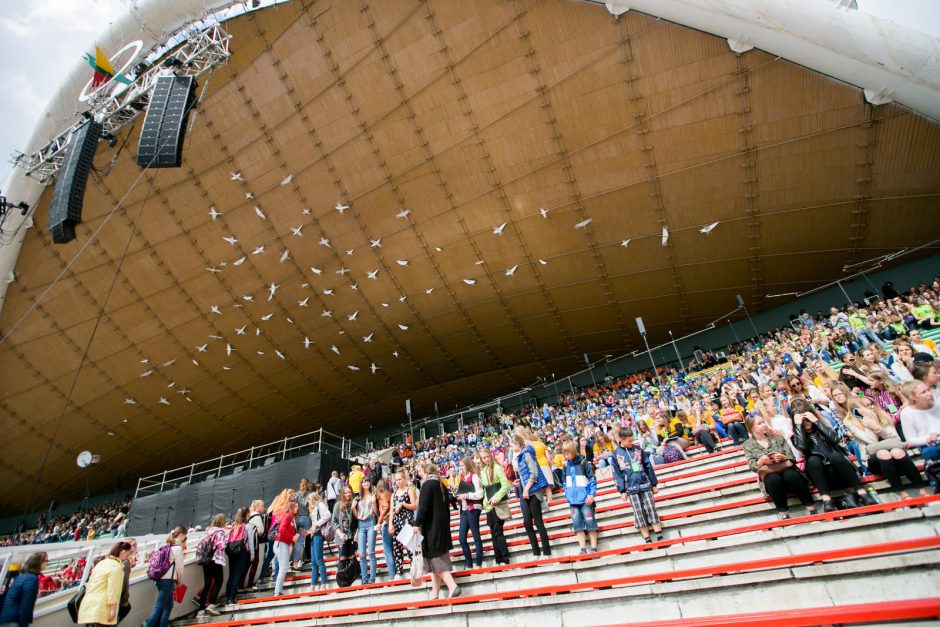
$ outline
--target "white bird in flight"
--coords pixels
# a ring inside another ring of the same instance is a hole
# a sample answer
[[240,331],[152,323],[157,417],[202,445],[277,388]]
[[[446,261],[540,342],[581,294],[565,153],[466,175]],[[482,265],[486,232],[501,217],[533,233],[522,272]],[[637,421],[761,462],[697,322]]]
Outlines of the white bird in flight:
[[341,354],[340,351],[336,345],[332,345],[330,350],[336,354],[339,355]]
[[246,192],[245,195],[245,199],[254,199],[254,197],[252,193],[250,192]]
[[358,283],[352,283],[350,286],[352,290],[358,290]]
[[506,270],[505,273],[506,276],[513,276],[518,267],[518,265],[514,265]]
[[262,245],[257,247],[253,250],[252,255],[254,255],[263,254],[265,250],[265,247],[266,246]]
[[280,185],[282,186],[286,186],[290,184],[293,178],[292,174],[289,174],[288,176],[281,181]]
[[302,214],[305,215],[311,215],[311,211],[309,208],[305,208],[302,210]]
[[412,212],[408,209],[402,209],[397,215],[396,213],[396,218],[401,219],[406,219],[409,215]]
[[399,265],[403,267],[408,266],[409,262],[408,260],[403,259],[399,259],[395,262]]
[[382,238],[374,240],[370,239],[370,247],[375,248],[380,248],[381,246],[381,239]]
[[226,236],[222,238],[231,245],[234,246],[238,243],[238,239],[232,236]]
[[162,397],[161,396],[158,402],[161,404],[169,406],[171,404],[170,403],[166,398]]
[[222,336],[216,335],[209,335],[208,337],[211,339],[221,340],[224,339]]
[[370,367],[370,369],[373,375],[381,368],[379,367],[373,362]]
[[214,208],[216,207],[210,207],[210,211],[209,212],[210,218],[214,221],[220,216],[224,214],[220,212],[219,212]]
[[354,249],[347,249],[346,252],[347,256],[352,256],[354,251]]
[[547,216],[549,212],[549,210],[545,208],[541,208],[540,207],[539,212],[543,218],[543,219],[547,219]]
[[336,270],[336,274],[343,276],[351,271],[347,268],[344,267],[337,271]]
[[326,247],[331,248],[331,245],[330,240],[324,237],[321,237],[319,244]]
[[349,365],[347,366],[350,370],[355,371],[360,371],[360,368],[357,366],[353,365]]
[[500,235],[501,235],[503,231],[507,225],[507,223],[502,223],[502,224],[493,228],[493,234]]
[[236,351],[235,350],[231,345],[232,344],[227,344],[226,347],[226,354],[229,356],[231,356],[232,352]]
[[662,228],[662,237],[661,244],[662,246],[666,246],[668,241],[669,235],[668,229],[665,225]]
[[343,215],[345,210],[349,208],[349,206],[345,205],[340,202],[338,202],[335,207],[336,210],[342,215]]
[[270,302],[273,298],[279,286],[278,284],[273,283],[269,286],[268,290],[269,292],[268,299],[266,299]]
[[140,375],[140,378],[144,378],[148,377],[152,375],[154,371],[152,369],[144,372]]
[[255,206],[254,209],[257,216],[262,219],[267,220],[266,216],[262,210],[257,206]]
[[219,307],[215,305],[212,305],[210,309],[211,313],[216,313],[214,314],[222,315]]
[[399,353],[397,350],[392,352],[393,356],[397,358],[399,357]]
[[479,260],[475,262],[475,265],[479,266],[484,265],[485,261],[486,260]]
[[357,310],[347,316],[348,321],[356,321],[359,312]]
[[709,233],[716,228],[719,223],[718,221],[715,222],[710,224],[700,229],[700,233],[704,234],[708,234]]
[[305,337],[303,342],[305,349],[309,349],[310,345],[314,344],[313,343],[309,338],[310,337]]
[[285,249],[281,256],[279,260],[280,263],[285,263],[290,257],[290,253],[288,249]]
[[279,350],[275,349],[275,352],[276,356],[283,360],[285,360],[286,359],[283,353],[282,354]]
[[432,287],[425,290],[425,293],[429,295],[432,293],[434,288]]
[[322,274],[322,270],[318,268],[314,267],[311,267],[310,269],[313,273],[317,275],[321,275]]
[[543,260],[544,259],[539,259],[538,262],[542,265],[547,265],[547,261]]
[[305,299],[297,301],[298,306],[303,307],[308,307],[309,296],[305,298]]
[[263,321],[267,321],[271,319],[273,315],[273,313],[269,313],[269,314],[264,315],[259,318]]
[[251,295],[244,295],[243,298],[246,302],[253,302],[253,296]]
[[235,172],[230,172],[230,180],[235,181],[244,181],[244,178],[242,176],[241,171],[233,171]]
[[220,273],[221,271],[222,270],[216,267],[208,267],[205,269],[211,273]]
[[161,367],[168,367],[174,364],[176,360],[175,359],[171,359],[161,364]]
[[207,352],[208,343],[201,345],[197,345],[196,348],[197,352],[201,352],[203,353]]
[[581,228],[585,228],[592,222],[592,218],[587,218],[579,222],[574,225],[574,228],[578,229]]
[[631,240],[629,239],[626,239],[622,240],[620,245],[625,248],[628,247],[629,244]]
[[247,325],[245,325],[241,327],[234,330],[237,335],[245,335],[246,333]]
[[233,263],[234,266],[239,266],[243,264],[246,260],[246,259],[245,255],[234,262]]
[[136,405],[137,403],[134,399],[130,398],[125,398],[124,400],[124,404],[127,405]]
[[470,279],[466,278],[462,280],[464,281],[463,282],[468,285],[474,285],[476,284],[476,280],[474,279]]
[[402,331],[406,331],[410,328],[406,325],[402,324],[398,324],[398,326]]
[[325,310],[321,313],[321,317],[332,317],[332,313],[331,310]]
[[369,279],[376,280],[377,275],[380,269],[376,269],[367,273],[367,278]]
[[399,302],[404,302],[407,298],[407,296],[405,295],[403,295],[399,297]]
[[301,225],[297,227],[291,227],[292,236],[301,237],[303,236],[302,230],[304,225]]
[[363,342],[367,343],[371,343],[374,335],[374,332],[362,337]]
[[334,295],[334,290],[332,289],[325,289],[321,292],[325,295]]

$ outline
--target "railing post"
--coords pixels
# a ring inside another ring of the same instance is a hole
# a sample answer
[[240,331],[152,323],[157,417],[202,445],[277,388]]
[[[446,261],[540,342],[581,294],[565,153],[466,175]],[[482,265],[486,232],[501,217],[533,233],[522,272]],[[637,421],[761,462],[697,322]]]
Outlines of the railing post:
[[284,439],[282,451],[282,461],[286,460],[287,447],[288,439],[286,436]]
[[248,463],[248,467],[249,471],[252,468],[253,458],[254,447],[252,446],[250,450],[250,454]]
[[220,478],[225,456],[223,454],[220,458],[219,467],[216,474],[216,478]]
[[164,486],[166,478],[167,471],[165,470],[162,475],[161,483],[159,492],[162,493]]
[[194,462],[191,466],[188,482],[191,485],[192,481],[194,473],[195,464]]
[[86,562],[78,588],[85,584],[92,569],[93,565],[93,559],[94,547],[92,546],[87,550],[86,555]]
[[322,452],[323,438],[323,430],[322,426],[319,430],[319,438],[317,452],[320,453]]

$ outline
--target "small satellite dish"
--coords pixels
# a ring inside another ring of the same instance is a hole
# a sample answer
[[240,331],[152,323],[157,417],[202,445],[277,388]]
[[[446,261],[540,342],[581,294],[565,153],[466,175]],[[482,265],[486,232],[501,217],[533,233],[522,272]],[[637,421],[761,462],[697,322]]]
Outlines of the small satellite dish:
[[86,450],[79,453],[76,459],[76,463],[79,468],[86,468],[93,463],[93,456],[91,452]]

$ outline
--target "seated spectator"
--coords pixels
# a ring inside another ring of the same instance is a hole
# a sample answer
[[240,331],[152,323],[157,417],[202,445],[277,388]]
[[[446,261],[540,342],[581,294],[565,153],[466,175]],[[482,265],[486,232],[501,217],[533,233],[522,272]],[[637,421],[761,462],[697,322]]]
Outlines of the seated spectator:
[[[791,417],[793,421],[793,439],[794,447],[801,452],[805,460],[805,471],[820,494],[825,512],[830,512],[836,509],[831,499],[831,489],[839,487],[849,488],[854,490],[863,504],[872,506],[876,502],[862,486],[855,468],[848,459],[838,437],[812,404],[802,399],[795,399],[791,405]],[[848,507],[858,507],[858,502],[850,494],[843,498]]]
[[807,509],[807,515],[817,514],[806,478],[797,469],[790,445],[782,435],[772,432],[763,416],[750,416],[744,421],[751,437],[742,445],[750,469],[757,473],[763,490],[773,501],[780,519],[790,519],[788,499],[788,494],[793,493]]
[[929,461],[940,459],[940,406],[935,402],[934,397],[926,384],[919,381],[913,381],[904,384],[901,390],[906,402],[901,411],[901,422],[907,441],[910,446],[920,447],[923,458]]
[[747,439],[747,431],[744,423],[743,408],[739,405],[734,405],[731,398],[727,396],[722,396],[720,400],[721,406],[720,413],[721,421],[726,431],[731,437],[735,446]]
[[915,363],[911,371],[915,380],[925,384],[933,395],[936,402],[940,401],[940,387],[937,382],[940,382],[940,373],[938,373],[936,362],[923,362],[921,363]]

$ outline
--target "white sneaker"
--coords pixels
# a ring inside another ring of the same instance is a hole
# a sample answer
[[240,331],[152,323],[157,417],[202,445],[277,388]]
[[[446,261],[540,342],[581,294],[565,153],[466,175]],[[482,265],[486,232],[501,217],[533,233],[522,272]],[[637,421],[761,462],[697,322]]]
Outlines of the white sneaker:
[[215,617],[220,616],[220,613],[217,608],[213,605],[210,605],[206,607],[205,612],[210,615]]

